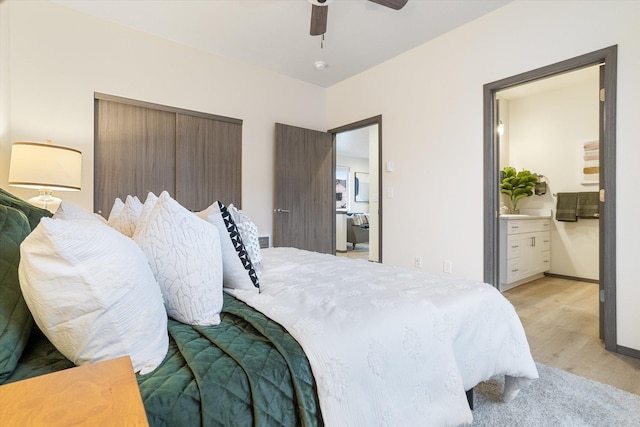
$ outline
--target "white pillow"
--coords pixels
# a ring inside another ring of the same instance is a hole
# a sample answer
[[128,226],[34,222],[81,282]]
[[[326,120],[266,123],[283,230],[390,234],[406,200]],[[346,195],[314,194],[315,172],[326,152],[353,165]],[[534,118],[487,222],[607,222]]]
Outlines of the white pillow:
[[[136,224],[136,231],[139,224],[144,224],[147,220],[150,213],[155,206],[156,202],[157,202],[158,198],[153,192],[149,192],[142,207],[141,211],[138,217]],[[134,233],[133,235],[135,235],[135,231]]]
[[216,228],[201,220],[174,200],[165,191],[159,197],[154,207],[149,214],[146,222],[138,224],[134,239],[148,258],[151,269],[155,275],[163,295],[168,314],[180,322],[195,325],[215,325],[220,323],[220,312],[223,304],[222,283],[222,265],[219,234]]
[[259,279],[246,250],[241,237],[231,215],[226,207],[221,203],[218,200],[205,210],[197,213],[199,217],[216,226],[220,235],[220,243],[222,252],[223,270],[224,279],[223,283],[225,287],[237,289],[248,289],[259,290]]
[[68,221],[57,219],[43,218],[38,226],[22,243],[20,249],[19,279],[24,298],[38,326],[61,353],[77,365],[82,365],[129,355],[135,371],[145,374],[152,371],[162,362],[168,350],[167,316],[160,291],[144,255],[134,242],[108,226],[94,221]]
[[123,234],[128,237],[132,237],[135,231],[135,228],[143,208],[143,205],[137,197],[129,195],[126,198],[126,202],[123,203],[121,199],[117,198],[116,199],[109,215],[108,222],[109,225]]
[[262,271],[262,257],[259,240],[258,229],[257,227],[243,211],[239,210],[231,203],[227,208],[231,214],[239,232],[246,250],[257,274],[260,278]]
[[87,220],[96,221],[107,225],[107,222],[101,215],[89,212],[78,206],[65,201],[62,201],[60,205],[53,216],[54,219],[71,220]]

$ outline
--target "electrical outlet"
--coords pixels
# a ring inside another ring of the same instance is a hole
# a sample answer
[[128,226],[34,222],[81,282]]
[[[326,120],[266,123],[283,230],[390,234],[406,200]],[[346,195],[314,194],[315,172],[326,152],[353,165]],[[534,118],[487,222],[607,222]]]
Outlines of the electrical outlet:
[[443,263],[443,269],[444,273],[451,274],[452,274],[452,262],[449,260],[444,260]]
[[422,269],[423,263],[422,257],[418,256],[416,256],[414,261],[414,265],[416,269]]

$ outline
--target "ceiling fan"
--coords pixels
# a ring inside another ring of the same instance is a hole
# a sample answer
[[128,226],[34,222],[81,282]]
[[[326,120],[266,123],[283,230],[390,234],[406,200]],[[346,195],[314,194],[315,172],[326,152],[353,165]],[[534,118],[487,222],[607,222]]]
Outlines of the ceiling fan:
[[[313,36],[325,34],[327,25],[328,5],[334,0],[308,0],[312,5],[311,23],[310,28],[310,34]],[[373,2],[392,9],[397,10],[401,9],[406,4],[408,0],[368,0]]]

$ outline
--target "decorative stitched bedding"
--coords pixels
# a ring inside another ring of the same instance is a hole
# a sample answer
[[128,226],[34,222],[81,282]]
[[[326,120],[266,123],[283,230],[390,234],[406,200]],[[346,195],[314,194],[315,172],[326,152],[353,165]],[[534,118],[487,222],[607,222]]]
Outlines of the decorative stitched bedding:
[[[170,346],[167,356],[161,365],[150,374],[137,376],[150,426],[311,426],[322,425],[313,376],[307,360],[299,345],[281,326],[229,295],[225,295],[221,325],[209,327],[185,325],[169,319]],[[72,367],[73,363],[63,357],[42,334],[34,332],[18,367],[8,379],[7,383]]]
[[[381,425],[455,425],[472,421],[463,391],[496,374],[506,374],[505,401],[538,375],[521,325],[511,304],[489,285],[415,272],[389,266],[349,260],[288,248],[264,250],[261,292],[228,289],[248,305],[225,293],[220,325],[192,326],[168,320],[169,350],[161,365],[149,374],[137,376],[150,425],[304,425]],[[18,280],[19,246],[34,224],[17,208],[0,206],[0,382],[12,382],[74,366],[36,328],[27,342],[33,323],[21,295]],[[142,325],[147,318],[136,311]],[[9,196],[0,192],[0,204]],[[48,215],[32,207],[35,215]]]
[[522,387],[538,376],[522,326],[511,304],[494,288],[486,284],[407,270],[375,263],[352,260],[290,248],[274,248],[263,251],[263,269],[260,294],[239,290],[228,291],[286,327],[302,346],[310,361],[317,384],[323,416],[327,425],[374,425],[397,426],[430,425],[457,425],[470,422],[472,417],[463,392],[499,373],[508,377],[503,399],[510,401]]

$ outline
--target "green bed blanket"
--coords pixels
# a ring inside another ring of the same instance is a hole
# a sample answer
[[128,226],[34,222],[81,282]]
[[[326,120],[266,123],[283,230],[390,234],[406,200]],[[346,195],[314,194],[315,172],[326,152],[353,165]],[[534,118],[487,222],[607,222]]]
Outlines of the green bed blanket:
[[[168,325],[170,340],[169,352],[161,365],[152,373],[137,377],[150,426],[317,426],[323,424],[313,377],[309,363],[300,346],[283,327],[230,295],[225,294],[220,325],[208,327],[190,326],[169,319]],[[6,382],[11,382],[72,367],[72,363],[55,350],[42,334],[36,333],[30,341],[16,370]]]

